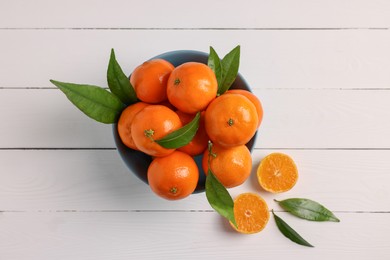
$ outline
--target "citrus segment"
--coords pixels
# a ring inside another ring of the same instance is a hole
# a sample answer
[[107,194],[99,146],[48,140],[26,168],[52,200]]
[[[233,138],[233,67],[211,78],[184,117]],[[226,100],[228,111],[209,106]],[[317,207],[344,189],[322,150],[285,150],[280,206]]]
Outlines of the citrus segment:
[[284,192],[290,190],[296,183],[298,179],[298,171],[295,163],[292,158],[285,154],[281,153],[271,153],[262,160],[257,170],[257,175],[258,181],[262,188],[267,191],[271,192],[276,193]]
[[234,201],[234,214],[235,220],[237,224],[237,228],[231,223],[230,223],[236,231],[246,234],[250,234],[257,233],[263,230],[267,224],[269,219],[269,210],[267,204],[263,198],[256,194],[252,193],[243,193],[238,196]]

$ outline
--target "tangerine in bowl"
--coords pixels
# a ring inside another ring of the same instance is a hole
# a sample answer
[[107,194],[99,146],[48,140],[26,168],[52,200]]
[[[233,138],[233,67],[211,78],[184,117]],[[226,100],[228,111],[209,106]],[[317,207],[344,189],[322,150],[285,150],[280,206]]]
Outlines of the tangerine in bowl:
[[[131,173],[147,184],[148,184],[148,178],[147,174],[149,166],[152,162],[153,158],[149,155],[140,151],[129,148],[129,146],[123,143],[118,133],[118,124],[113,124],[113,131],[114,139],[118,153]],[[150,60],[161,59],[165,60],[172,64],[175,68],[187,62],[193,62],[202,63],[207,65],[208,59],[208,53],[191,50],[178,50],[161,54],[150,59]],[[198,167],[199,173],[199,178],[194,193],[205,192],[205,186],[206,176],[202,166],[202,162],[203,152],[199,155],[193,156]],[[242,90],[251,91],[250,87],[239,72],[229,91]],[[253,149],[257,135],[257,130],[252,138],[245,144],[250,152]],[[157,98],[161,94],[156,94]]]

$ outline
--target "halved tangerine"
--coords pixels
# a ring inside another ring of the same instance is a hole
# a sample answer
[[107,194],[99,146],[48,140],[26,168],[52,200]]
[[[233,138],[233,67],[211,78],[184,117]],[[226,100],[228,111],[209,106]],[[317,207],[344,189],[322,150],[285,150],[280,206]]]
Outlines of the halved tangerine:
[[254,193],[243,193],[238,196],[234,201],[234,214],[235,220],[237,224],[237,228],[231,223],[230,223],[236,231],[246,234],[250,234],[257,233],[263,230],[267,224],[269,219],[269,210],[266,201],[258,195]]
[[257,170],[257,175],[258,181],[261,187],[265,190],[274,193],[279,193],[287,191],[291,189],[296,183],[298,179],[298,171],[295,163],[291,157],[285,154],[281,153],[271,153],[262,160]]

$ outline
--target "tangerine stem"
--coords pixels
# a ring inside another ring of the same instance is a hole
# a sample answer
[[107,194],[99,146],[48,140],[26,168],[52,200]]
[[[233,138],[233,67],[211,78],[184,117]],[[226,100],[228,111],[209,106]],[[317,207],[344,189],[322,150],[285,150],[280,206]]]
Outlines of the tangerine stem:
[[174,80],[174,85],[179,85],[180,83],[180,78],[179,80],[178,78]]
[[175,194],[176,194],[178,189],[176,187],[172,187],[170,190],[170,193]]
[[229,118],[228,122],[227,122],[229,126],[232,126],[234,124],[234,120],[230,118]]
[[152,129],[147,129],[149,130],[144,130],[144,135],[152,141],[154,142],[153,136],[154,134],[154,130]]

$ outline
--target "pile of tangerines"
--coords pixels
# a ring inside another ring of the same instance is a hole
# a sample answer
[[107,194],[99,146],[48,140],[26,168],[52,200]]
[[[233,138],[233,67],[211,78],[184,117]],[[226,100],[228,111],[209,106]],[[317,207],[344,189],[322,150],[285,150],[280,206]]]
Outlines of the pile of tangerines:
[[[187,62],[175,67],[167,61],[162,59],[154,59],[143,63],[135,69],[131,75],[130,80],[139,101],[129,106],[122,112],[118,122],[118,133],[123,143],[128,147],[150,155],[153,159],[148,168],[147,177],[150,188],[160,197],[170,200],[182,199],[192,194],[197,186],[200,172],[193,156],[202,155],[202,167],[205,174],[211,171],[221,184],[227,188],[235,187],[245,182],[249,177],[252,170],[252,158],[249,150],[246,145],[255,134],[262,121],[263,111],[261,103],[257,97],[249,91],[241,89],[232,89],[218,95],[218,84],[216,76],[212,69],[205,64],[196,62]],[[298,176],[296,167],[291,158],[284,154],[278,153],[273,153],[264,158],[258,168],[257,175],[259,183],[264,190],[276,193],[287,191],[294,186]],[[244,233],[255,233],[261,231],[267,223],[269,218],[269,211],[266,202],[259,196],[253,193],[245,193],[238,196],[234,202],[234,214],[238,226],[231,225],[238,231]],[[197,114],[200,114],[199,126],[192,140],[187,144],[176,149],[162,147],[157,141],[191,122]]]
[[[155,59],[144,62],[133,71],[129,80],[120,67],[115,58],[114,50],[112,50],[107,74],[107,80],[111,93],[97,86],[69,83],[49,80],[65,94],[72,103],[88,116],[101,123],[116,123],[119,136],[123,144],[130,148],[147,154],[153,159],[148,167],[147,178],[150,188],[160,197],[171,200],[183,199],[195,191],[201,174],[206,174],[206,196],[211,206],[220,214],[229,220],[236,230],[243,233],[255,233],[261,231],[269,221],[269,212],[267,204],[260,196],[254,193],[242,193],[233,200],[226,189],[238,186],[247,180],[252,170],[252,157],[246,145],[252,139],[261,123],[263,116],[262,104],[257,97],[249,91],[241,89],[229,89],[238,73],[240,47],[237,46],[221,60],[211,46],[207,65],[199,62],[187,62],[175,67],[169,62],[163,59]],[[272,153],[262,159],[257,169],[257,178],[260,185],[266,191],[278,193],[290,190],[296,183],[298,176],[296,165],[290,157],[281,153]],[[194,158],[203,158],[199,170]],[[124,109],[125,104],[131,104]]]
[[[174,200],[186,197],[195,191],[199,177],[199,171],[193,157],[197,155],[203,154],[203,170],[207,174],[209,167],[221,183],[228,188],[240,185],[249,177],[252,167],[252,161],[250,152],[245,144],[253,137],[261,122],[263,114],[261,103],[255,95],[245,90],[229,90],[222,94],[217,96],[218,84],[215,74],[210,67],[202,63],[194,62],[188,62],[175,67],[167,61],[162,59],[154,59],[143,63],[134,70],[130,77],[130,81],[140,101],[127,107],[122,113],[118,122],[118,132],[123,143],[130,148],[146,153],[154,158],[148,169],[147,175],[150,188],[158,195],[166,199]],[[182,127],[191,121],[197,112],[201,113],[199,127],[193,139],[186,145],[177,149],[168,149],[161,146],[155,141]],[[210,140],[212,144],[212,149],[208,149]]]

